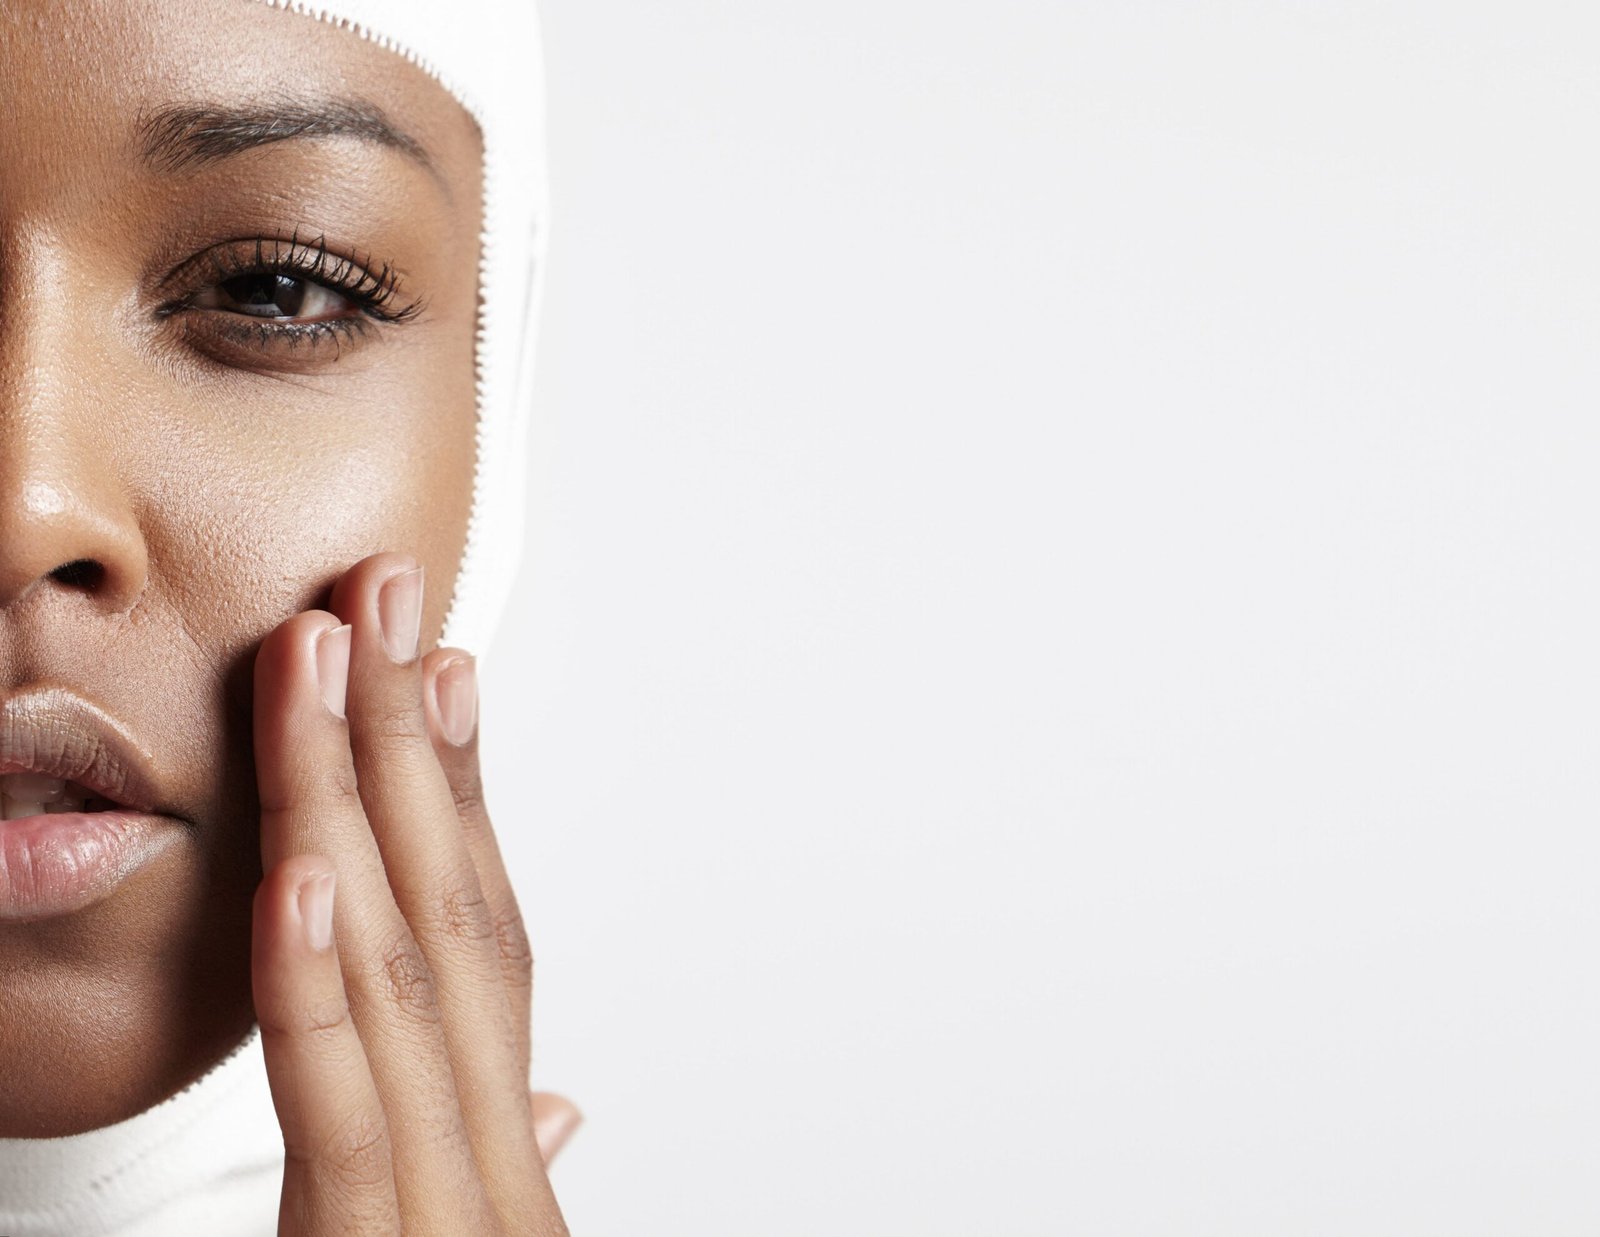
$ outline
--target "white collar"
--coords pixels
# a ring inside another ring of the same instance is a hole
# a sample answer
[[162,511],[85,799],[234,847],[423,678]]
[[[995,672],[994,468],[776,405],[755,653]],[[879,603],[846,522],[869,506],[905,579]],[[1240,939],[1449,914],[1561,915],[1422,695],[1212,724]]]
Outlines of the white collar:
[[[65,1137],[0,1139],[0,1233],[22,1235],[71,1234],[75,1237],[130,1232],[181,1200],[202,1199],[245,1179],[280,1180],[284,1149],[268,1085],[258,1029],[253,1027],[248,1037],[205,1075],[167,1100],[120,1123]],[[275,1209],[263,1218],[263,1231],[272,1232]]]

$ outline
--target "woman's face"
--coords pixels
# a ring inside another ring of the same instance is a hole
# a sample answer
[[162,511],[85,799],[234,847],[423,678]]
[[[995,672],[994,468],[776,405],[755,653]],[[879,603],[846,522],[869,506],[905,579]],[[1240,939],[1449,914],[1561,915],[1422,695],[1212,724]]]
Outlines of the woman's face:
[[427,567],[422,649],[437,643],[463,544],[472,487],[480,139],[468,114],[419,68],[345,30],[248,0],[0,0],[0,756],[11,720],[52,692],[74,695],[109,717],[144,755],[163,811],[184,821],[179,839],[97,901],[64,914],[0,918],[0,1136],[59,1136],[124,1119],[179,1089],[236,1044],[249,1029],[249,916],[260,865],[249,722],[251,657],[261,637],[292,613],[321,605],[341,571],[380,548],[411,552]]

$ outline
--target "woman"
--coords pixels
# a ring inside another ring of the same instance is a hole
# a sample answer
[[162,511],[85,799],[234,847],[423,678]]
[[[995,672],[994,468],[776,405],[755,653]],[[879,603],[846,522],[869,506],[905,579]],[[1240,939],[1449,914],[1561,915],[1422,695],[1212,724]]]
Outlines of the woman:
[[[337,4],[316,12],[246,0],[0,0],[0,796],[0,1233],[565,1232],[547,1182],[527,1093],[530,964],[514,901],[477,785],[475,667],[515,562],[529,339],[542,220],[535,30],[524,5]],[[551,1144],[575,1114],[559,1102],[546,1110]]]

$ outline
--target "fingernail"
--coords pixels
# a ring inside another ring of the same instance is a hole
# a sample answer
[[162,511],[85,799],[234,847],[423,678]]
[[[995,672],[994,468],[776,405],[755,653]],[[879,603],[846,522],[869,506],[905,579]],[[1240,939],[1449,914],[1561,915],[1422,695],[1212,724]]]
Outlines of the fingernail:
[[568,1108],[546,1119],[535,1133],[540,1149],[547,1164],[566,1145],[583,1121],[583,1115],[575,1108]]
[[334,873],[329,872],[309,878],[299,886],[298,903],[302,925],[307,942],[314,951],[321,952],[327,950],[332,942],[334,897],[336,878]]
[[408,663],[416,657],[419,644],[423,582],[423,568],[419,566],[391,578],[380,587],[379,612],[383,643],[391,659],[398,663]]
[[316,649],[317,672],[323,699],[328,710],[339,718],[344,719],[351,643],[351,626],[347,624],[326,631],[318,638]]
[[469,656],[454,660],[440,671],[435,680],[436,702],[446,740],[456,746],[462,746],[470,741],[475,730],[477,717],[477,685],[474,659]]

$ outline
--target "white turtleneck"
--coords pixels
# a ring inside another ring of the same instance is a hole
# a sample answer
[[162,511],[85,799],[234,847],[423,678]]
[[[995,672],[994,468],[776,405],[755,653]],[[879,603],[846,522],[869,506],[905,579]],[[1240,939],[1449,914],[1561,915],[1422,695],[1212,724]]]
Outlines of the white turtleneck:
[[258,1029],[209,1073],[166,1101],[121,1123],[68,1137],[40,1139],[0,1139],[0,1234],[13,1237],[208,1237],[269,1237],[276,1232],[283,1163],[282,1137],[269,1090]]

